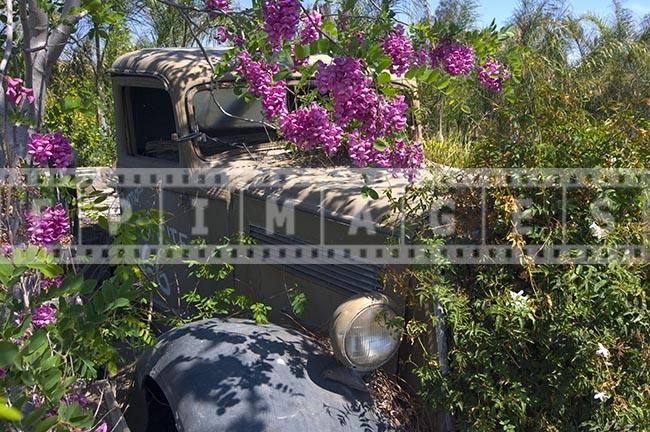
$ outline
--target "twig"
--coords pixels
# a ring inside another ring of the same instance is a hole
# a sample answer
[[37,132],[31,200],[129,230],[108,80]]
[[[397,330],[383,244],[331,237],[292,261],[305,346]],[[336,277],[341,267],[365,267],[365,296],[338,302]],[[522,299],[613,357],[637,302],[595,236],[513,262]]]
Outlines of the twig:
[[331,36],[325,32],[315,23],[310,15],[306,9],[300,1],[300,5],[303,12],[310,22],[314,28],[316,28],[319,33],[331,42],[340,47],[340,44]]

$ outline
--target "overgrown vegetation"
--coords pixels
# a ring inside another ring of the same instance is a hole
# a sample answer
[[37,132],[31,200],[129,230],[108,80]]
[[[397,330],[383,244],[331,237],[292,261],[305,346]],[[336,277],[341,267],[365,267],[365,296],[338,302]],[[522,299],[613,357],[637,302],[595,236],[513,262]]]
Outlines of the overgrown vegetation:
[[[443,373],[434,348],[412,366],[423,384],[422,395],[435,407],[452,413],[459,430],[611,431],[644,431],[650,429],[650,352],[647,347],[650,329],[648,265],[537,265],[524,257],[518,265],[448,265],[442,257],[438,266],[410,270],[419,284],[408,294],[412,303],[427,310],[439,302],[444,310],[448,332],[450,373]],[[650,162],[649,120],[650,64],[649,27],[635,25],[631,13],[616,1],[609,20],[572,16],[561,2],[525,1],[513,18],[513,32],[522,67],[512,102],[484,104],[479,94],[468,95],[469,116],[448,105],[444,96],[423,100],[422,119],[431,139],[426,144],[427,154],[435,162],[462,167],[607,167],[647,169]],[[621,189],[590,187],[569,193],[568,225],[564,234],[559,223],[562,211],[560,191],[556,188],[522,189],[508,188],[488,189],[488,244],[509,244],[518,249],[530,244],[591,244],[600,249],[629,243],[648,246],[647,183],[637,188]],[[431,198],[428,187],[410,189],[410,209],[429,208],[433,200],[447,197],[469,200],[469,204],[480,205],[479,199],[449,188],[446,195],[437,183],[438,198]],[[413,240],[454,244],[467,242],[469,232],[459,230],[450,237],[440,238],[414,220]],[[407,337],[426,343],[426,332],[434,331],[438,317],[431,313],[426,319],[407,322]],[[526,197],[533,201],[525,212],[535,229],[526,234],[518,232],[511,216]],[[608,222],[598,219],[593,208],[604,202],[614,218]],[[456,218],[471,218],[472,214],[459,214]]]

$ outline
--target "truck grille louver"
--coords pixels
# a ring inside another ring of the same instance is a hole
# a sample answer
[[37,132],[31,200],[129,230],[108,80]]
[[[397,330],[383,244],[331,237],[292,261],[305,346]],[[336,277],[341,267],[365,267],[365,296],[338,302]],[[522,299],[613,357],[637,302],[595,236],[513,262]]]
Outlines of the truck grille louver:
[[[309,278],[325,286],[334,286],[354,294],[365,292],[375,292],[381,289],[379,270],[377,266],[356,261],[351,258],[338,257],[331,259],[335,264],[312,265],[304,264],[287,264],[275,263],[276,266],[281,267],[293,274]],[[310,244],[294,237],[276,233],[268,234],[263,227],[250,224],[249,229],[249,235],[261,245],[305,245],[305,254],[312,254],[314,250],[321,256],[326,257],[328,253],[327,247]]]

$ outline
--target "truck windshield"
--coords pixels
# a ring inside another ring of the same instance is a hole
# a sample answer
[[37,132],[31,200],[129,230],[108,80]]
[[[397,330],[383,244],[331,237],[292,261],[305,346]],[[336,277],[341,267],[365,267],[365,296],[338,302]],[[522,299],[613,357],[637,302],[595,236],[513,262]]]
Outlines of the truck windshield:
[[[258,100],[248,102],[241,96],[235,95],[232,88],[220,88],[216,89],[199,90],[194,95],[192,101],[195,119],[199,131],[211,138],[199,143],[199,147],[202,155],[208,157],[233,148],[242,147],[249,147],[269,142],[277,138],[275,130],[265,126],[261,123],[264,119],[261,104]],[[229,115],[222,111],[226,111]]]

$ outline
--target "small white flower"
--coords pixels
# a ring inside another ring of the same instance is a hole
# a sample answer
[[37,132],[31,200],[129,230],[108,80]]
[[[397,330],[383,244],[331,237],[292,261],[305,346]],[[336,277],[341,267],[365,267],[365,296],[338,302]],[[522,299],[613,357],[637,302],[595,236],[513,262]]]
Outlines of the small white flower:
[[598,355],[606,359],[609,358],[610,354],[609,350],[601,343],[599,341],[598,346],[598,350],[596,351],[597,355]]
[[601,391],[594,394],[594,399],[603,402],[607,400],[609,396],[608,396],[606,392]]
[[589,227],[594,237],[595,237],[599,240],[601,240],[607,234],[607,230],[601,227],[593,221],[592,223]]
[[525,295],[523,289],[518,292],[510,291],[511,301],[512,299],[512,304],[517,308],[522,308],[528,305],[527,304],[528,297]]

